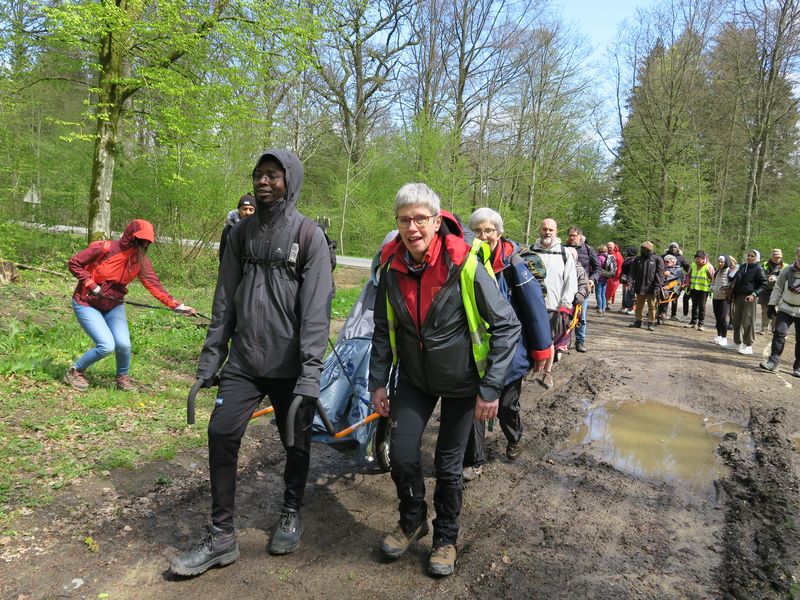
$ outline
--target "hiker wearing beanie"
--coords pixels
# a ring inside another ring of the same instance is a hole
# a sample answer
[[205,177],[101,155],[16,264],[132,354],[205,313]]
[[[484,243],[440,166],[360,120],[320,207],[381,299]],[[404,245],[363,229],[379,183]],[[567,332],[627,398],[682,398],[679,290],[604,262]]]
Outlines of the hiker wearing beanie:
[[630,270],[633,276],[633,287],[636,294],[635,315],[635,320],[629,327],[642,328],[643,307],[646,303],[648,307],[648,331],[654,331],[657,318],[657,290],[663,286],[664,272],[665,268],[663,259],[657,254],[653,252],[653,242],[645,241],[641,246],[639,255],[632,264]]
[[738,347],[737,351],[741,354],[749,355],[753,353],[752,346],[755,335],[756,301],[758,296],[766,285],[766,276],[763,269],[759,263],[760,253],[756,250],[750,250],[747,254],[745,263],[740,266],[732,282],[732,293],[734,342]]
[[691,321],[684,327],[697,327],[698,331],[704,331],[705,310],[708,296],[711,290],[711,286],[714,276],[714,268],[709,262],[706,253],[699,249],[694,256],[694,262],[690,265],[689,274],[689,293],[691,301]]
[[767,283],[764,289],[759,295],[758,302],[761,308],[761,326],[759,334],[764,334],[772,331],[774,324],[774,317],[772,320],[768,315],[768,307],[772,291],[779,275],[786,265],[783,261],[782,249],[774,249],[769,259],[763,263],[762,267],[767,278]]
[[134,387],[129,374],[131,347],[129,331],[124,303],[128,284],[137,277],[152,295],[167,307],[185,315],[192,316],[197,314],[196,310],[177,301],[164,288],[146,255],[147,248],[155,241],[154,228],[148,221],[137,219],[128,224],[120,239],[116,241],[96,241],[70,258],[67,269],[79,280],[72,298],[72,306],[79,323],[96,345],[77,359],[64,376],[64,382],[77,391],[86,391],[90,386],[84,372],[92,365],[114,351],[116,358],[116,388],[124,391],[130,391]]
[[[198,364],[196,378],[205,387],[220,386],[208,426],[208,436],[211,494],[211,524],[199,544],[171,559],[170,571],[181,576],[201,575],[211,567],[232,564],[239,555],[234,523],[237,466],[240,443],[254,411],[265,396],[269,396],[285,451],[283,508],[270,534],[267,550],[274,555],[288,554],[297,548],[303,531],[300,514],[310,463],[311,426],[320,392],[320,376],[329,333],[332,280],[330,251],[323,231],[296,210],[303,181],[303,164],[293,152],[275,149],[262,154],[251,173],[257,208],[255,214],[232,229],[219,271],[214,297],[212,319]],[[309,237],[300,237],[309,222],[314,225]],[[292,427],[293,445],[287,446],[287,428]],[[293,423],[288,422],[290,408],[295,409]]]
[[239,222],[255,213],[256,208],[255,197],[250,194],[244,194],[239,200],[237,208],[232,210],[228,213],[219,244],[219,260],[222,262],[223,253],[227,244],[229,234],[235,225]]

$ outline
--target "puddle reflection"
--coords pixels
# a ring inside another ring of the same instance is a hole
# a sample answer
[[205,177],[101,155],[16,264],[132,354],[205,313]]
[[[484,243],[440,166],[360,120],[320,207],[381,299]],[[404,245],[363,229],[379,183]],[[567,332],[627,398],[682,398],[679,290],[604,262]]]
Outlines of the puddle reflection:
[[712,423],[700,415],[655,402],[600,405],[590,410],[582,423],[569,439],[568,446],[588,446],[587,451],[623,472],[651,480],[662,480],[702,494],[713,494],[713,482],[726,474],[726,469],[716,455],[716,448],[725,434],[731,432],[742,433],[742,428],[732,423]]

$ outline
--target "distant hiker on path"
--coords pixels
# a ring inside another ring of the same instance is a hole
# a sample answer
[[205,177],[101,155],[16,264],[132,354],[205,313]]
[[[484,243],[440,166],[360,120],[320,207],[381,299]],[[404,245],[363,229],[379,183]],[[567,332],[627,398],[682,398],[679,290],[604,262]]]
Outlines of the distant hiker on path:
[[219,259],[221,263],[230,232],[237,223],[255,213],[256,207],[255,197],[250,194],[245,194],[239,200],[237,208],[232,210],[228,213],[219,244]]
[[131,354],[131,344],[124,303],[124,299],[128,291],[127,285],[135,278],[139,279],[150,293],[167,307],[187,316],[195,316],[198,311],[175,300],[162,285],[146,255],[147,248],[155,239],[153,225],[146,221],[137,219],[129,223],[119,241],[95,241],[85,249],[72,256],[68,262],[68,269],[79,281],[72,297],[72,306],[79,323],[96,345],[81,356],[68,370],[63,381],[78,391],[86,391],[90,384],[84,372],[93,364],[113,352],[116,356],[116,388],[129,392],[134,386],[129,374]]
[[[296,210],[303,181],[303,167],[299,158],[288,150],[270,150],[260,157],[252,173],[257,214],[233,229],[223,256],[214,297],[212,320],[199,361],[196,377],[208,388],[216,384],[216,375],[220,369],[218,394],[208,427],[210,477],[212,501],[210,527],[196,546],[172,559],[170,570],[182,576],[199,575],[213,566],[230,564],[239,557],[234,521],[237,465],[241,439],[259,402],[268,394],[286,453],[283,507],[266,549],[277,556],[296,550],[303,531],[300,512],[310,464],[311,426],[320,389],[320,376],[329,333],[332,280],[330,253],[323,231],[315,226],[309,247],[294,252],[305,217]],[[293,424],[294,445],[286,447],[287,413],[298,395],[302,399]]]

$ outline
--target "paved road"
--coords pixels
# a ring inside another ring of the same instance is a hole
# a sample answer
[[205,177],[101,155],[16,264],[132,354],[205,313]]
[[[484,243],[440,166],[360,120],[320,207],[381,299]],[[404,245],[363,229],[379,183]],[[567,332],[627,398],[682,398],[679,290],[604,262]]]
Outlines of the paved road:
[[[20,225],[27,228],[45,230],[49,232],[64,233],[70,233],[82,235],[87,235],[87,228],[83,227],[59,225],[48,226],[41,224],[26,222],[20,222]],[[371,266],[371,258],[344,256],[337,256],[337,264],[352,267],[369,269]],[[204,243],[198,240],[186,239],[177,240],[168,236],[156,236],[159,241],[171,243],[176,241],[185,246],[192,247]],[[217,251],[219,247],[219,242],[213,242],[205,245]],[[121,236],[122,232],[112,232],[112,237],[117,237]]]

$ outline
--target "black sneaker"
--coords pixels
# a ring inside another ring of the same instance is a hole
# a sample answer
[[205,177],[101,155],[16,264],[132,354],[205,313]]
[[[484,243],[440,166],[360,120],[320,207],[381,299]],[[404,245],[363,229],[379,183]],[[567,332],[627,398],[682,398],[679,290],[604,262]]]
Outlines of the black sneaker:
[[522,452],[523,446],[521,442],[514,443],[508,442],[506,450],[506,455],[509,461],[514,461],[518,459]]
[[193,548],[174,557],[170,563],[170,572],[182,576],[195,576],[203,573],[213,566],[226,566],[236,561],[239,556],[239,551],[235,533],[225,533],[220,529],[212,525],[207,527],[207,533]]
[[267,548],[269,553],[273,555],[284,555],[292,552],[298,547],[303,530],[299,511],[292,509],[284,508],[281,513],[279,522],[273,529]]
[[581,353],[585,353],[586,349],[585,342],[581,341],[577,341],[579,342],[576,342],[576,351]]
[[638,320],[637,320],[627,326],[630,328],[641,328],[642,326],[642,321]]

